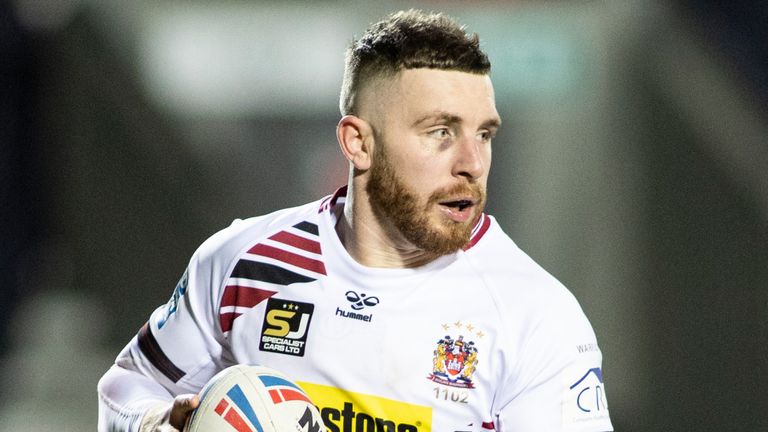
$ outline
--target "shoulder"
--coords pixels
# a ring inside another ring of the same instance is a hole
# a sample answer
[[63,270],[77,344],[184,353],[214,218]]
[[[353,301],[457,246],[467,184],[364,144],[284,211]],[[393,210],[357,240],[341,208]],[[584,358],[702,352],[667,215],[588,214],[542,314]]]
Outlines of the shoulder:
[[[553,430],[547,419],[556,419],[557,424],[577,424],[585,430],[612,430],[603,393],[602,357],[593,328],[575,296],[559,281],[518,247],[493,220],[485,236],[464,254],[478,276],[484,281],[483,286],[497,311],[497,321],[504,336],[501,348],[514,360],[500,370],[501,390],[497,401],[504,422],[526,430]],[[535,414],[543,411],[562,412],[562,416],[541,417]]]
[[230,262],[236,259],[245,250],[265,238],[286,230],[291,231],[308,232],[316,235],[318,210],[321,201],[316,201],[300,206],[279,210],[269,214],[243,219],[235,219],[231,225],[217,232],[202,243],[194,254],[200,262]]
[[[492,222],[484,236],[470,249],[465,252],[466,257],[477,274],[483,280],[485,289],[501,309],[500,314],[508,316],[517,316],[533,326],[544,325],[559,330],[576,329],[588,336],[593,332],[574,294],[556,278],[524,252],[503,230],[492,216],[488,216]],[[518,325],[521,320],[516,320],[514,325]]]
[[490,289],[505,291],[511,291],[516,297],[522,296],[560,296],[564,294],[562,284],[521,249],[503,230],[493,216],[486,216],[490,223],[482,238],[470,249],[464,252],[465,256]]

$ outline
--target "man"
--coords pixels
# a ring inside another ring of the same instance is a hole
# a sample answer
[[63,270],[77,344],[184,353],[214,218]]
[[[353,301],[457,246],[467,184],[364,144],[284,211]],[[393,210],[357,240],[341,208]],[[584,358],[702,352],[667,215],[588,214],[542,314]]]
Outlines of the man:
[[408,11],[395,14],[372,27],[348,48],[337,138],[350,166],[348,186],[315,203],[239,222],[213,236],[195,252],[168,305],[157,309],[100,382],[100,430],[179,430],[199,399],[194,395],[218,371],[237,362],[274,367],[296,380],[318,406],[328,431],[612,431],[605,400],[600,355],[592,328],[572,295],[517,248],[483,209],[491,157],[491,141],[501,122],[496,110],[489,63],[477,40],[444,15]]

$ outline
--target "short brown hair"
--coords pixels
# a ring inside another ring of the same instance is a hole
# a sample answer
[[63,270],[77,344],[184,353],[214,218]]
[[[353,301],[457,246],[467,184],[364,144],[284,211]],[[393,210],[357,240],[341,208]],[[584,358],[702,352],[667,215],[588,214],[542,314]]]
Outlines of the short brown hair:
[[395,13],[370,27],[361,38],[352,42],[346,51],[345,68],[340,100],[341,115],[356,114],[358,94],[365,83],[373,79],[393,75],[404,69],[426,68],[459,71],[487,75],[490,71],[490,63],[486,54],[480,49],[479,38],[477,34],[468,35],[463,27],[453,19],[441,13],[428,13],[412,9]]

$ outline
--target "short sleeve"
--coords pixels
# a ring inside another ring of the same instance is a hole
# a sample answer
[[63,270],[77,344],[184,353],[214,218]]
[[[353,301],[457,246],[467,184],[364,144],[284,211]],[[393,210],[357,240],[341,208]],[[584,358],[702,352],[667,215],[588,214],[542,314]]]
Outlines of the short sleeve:
[[219,369],[225,366],[224,361],[226,346],[218,324],[217,313],[222,281],[222,269],[218,267],[208,244],[204,243],[194,254],[166,304],[157,308],[137,334],[118,356],[116,364],[124,368],[136,371],[155,380],[173,394],[198,391]]
[[497,417],[500,431],[507,432],[553,431],[596,432],[613,431],[609,416],[602,366],[602,357],[593,329],[573,296],[563,288],[563,294],[548,299],[545,307],[537,308],[541,311],[522,345],[521,360],[509,375],[498,400]]

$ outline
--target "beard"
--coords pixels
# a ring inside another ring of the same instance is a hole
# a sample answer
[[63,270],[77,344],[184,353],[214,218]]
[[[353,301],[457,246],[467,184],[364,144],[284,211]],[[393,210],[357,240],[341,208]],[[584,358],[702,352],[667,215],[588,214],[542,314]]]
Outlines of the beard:
[[440,256],[456,252],[468,243],[477,218],[465,223],[461,223],[447,220],[443,223],[431,220],[432,209],[440,203],[456,196],[471,196],[476,202],[475,207],[477,217],[482,212],[485,200],[485,192],[481,185],[474,183],[462,183],[433,192],[425,203],[421,203],[417,194],[410,189],[399,177],[393,164],[381,144],[374,150],[374,158],[370,170],[366,189],[375,216],[383,226],[393,225],[403,237],[417,247],[436,256]]

